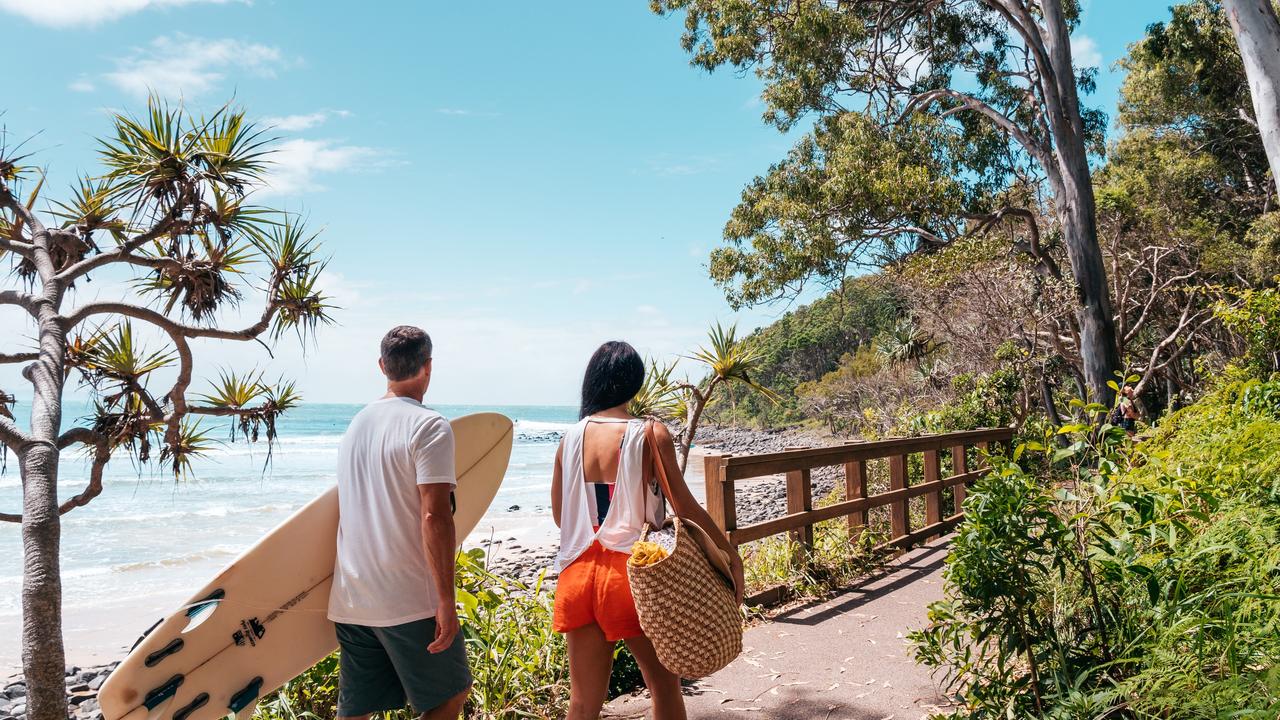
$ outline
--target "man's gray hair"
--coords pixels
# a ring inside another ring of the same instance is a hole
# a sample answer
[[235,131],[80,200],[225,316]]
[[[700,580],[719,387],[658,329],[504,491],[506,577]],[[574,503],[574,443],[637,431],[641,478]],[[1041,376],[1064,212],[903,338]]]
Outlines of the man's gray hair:
[[417,375],[431,358],[432,350],[432,342],[429,335],[422,329],[414,326],[402,325],[392,329],[382,339],[380,348],[384,371],[388,379],[393,381],[405,380]]

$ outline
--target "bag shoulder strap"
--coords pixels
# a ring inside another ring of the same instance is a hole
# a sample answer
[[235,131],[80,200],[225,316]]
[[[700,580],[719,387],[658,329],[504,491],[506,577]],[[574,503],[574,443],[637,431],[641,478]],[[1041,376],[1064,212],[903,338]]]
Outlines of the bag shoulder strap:
[[659,447],[654,428],[655,421],[650,419],[645,421],[645,436],[646,442],[652,453],[651,457],[657,469],[657,475],[663,497],[671,506],[673,514],[676,514],[670,485],[666,470],[659,451]]

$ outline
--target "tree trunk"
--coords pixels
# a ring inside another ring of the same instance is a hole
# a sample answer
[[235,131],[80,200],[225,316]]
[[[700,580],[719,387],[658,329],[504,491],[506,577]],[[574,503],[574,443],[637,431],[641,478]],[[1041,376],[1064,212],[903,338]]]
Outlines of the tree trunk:
[[22,533],[24,556],[24,579],[22,593],[22,659],[27,690],[27,717],[31,720],[65,720],[67,713],[64,679],[65,663],[62,630],[62,591],[60,573],[60,523],[56,493],[58,466],[58,451],[50,445],[42,443],[29,447],[19,458],[23,488],[23,512]]
[[1052,67],[1052,82],[1046,82],[1046,95],[1055,146],[1056,168],[1046,168],[1055,193],[1055,210],[1062,228],[1077,292],[1077,316],[1080,328],[1080,350],[1091,401],[1110,406],[1115,398],[1107,383],[1116,379],[1123,366],[1119,354],[1106,269],[1098,241],[1095,200],[1089,167],[1084,126],[1080,113],[1078,92],[1071,58],[1069,31],[1059,2],[1042,3],[1046,26],[1045,40]]
[[1280,183],[1280,23],[1269,0],[1223,0],[1223,5],[1239,48],[1249,86],[1257,123],[1273,177],[1273,183]]
[[24,557],[22,657],[28,692],[27,719],[32,720],[64,720],[68,717],[64,681],[65,659],[62,629],[62,590],[60,572],[60,519],[57,494],[59,452],[56,444],[61,424],[65,334],[58,321],[56,308],[60,294],[54,289],[42,301],[39,313],[40,357],[26,370],[34,391],[31,412],[31,434],[35,441],[23,450],[20,456],[21,477],[23,486],[23,513],[22,532]]

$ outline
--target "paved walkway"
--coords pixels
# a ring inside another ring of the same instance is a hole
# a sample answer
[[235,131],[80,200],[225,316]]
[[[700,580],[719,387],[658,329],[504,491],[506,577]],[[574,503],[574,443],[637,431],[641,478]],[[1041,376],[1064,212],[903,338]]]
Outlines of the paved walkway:
[[[941,571],[948,548],[943,540],[908,553],[892,563],[885,574],[832,599],[791,609],[746,632],[743,655],[723,670],[691,687],[686,700],[690,718],[812,720],[918,720],[948,706],[927,670],[915,664],[904,636],[927,622],[927,604],[942,597]],[[648,698],[642,695],[617,699],[606,708],[605,718],[647,718]]]

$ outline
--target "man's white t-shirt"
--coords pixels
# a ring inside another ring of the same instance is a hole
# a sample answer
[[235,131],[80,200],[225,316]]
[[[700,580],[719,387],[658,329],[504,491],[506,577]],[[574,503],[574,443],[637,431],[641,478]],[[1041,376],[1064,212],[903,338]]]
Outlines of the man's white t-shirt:
[[447,419],[410,398],[389,397],[366,406],[353,419],[340,444],[337,472],[339,515],[337,550],[328,614],[332,621],[383,628],[435,616],[439,600],[425,556],[421,530],[421,504],[418,485],[437,483],[456,484],[453,434]]

